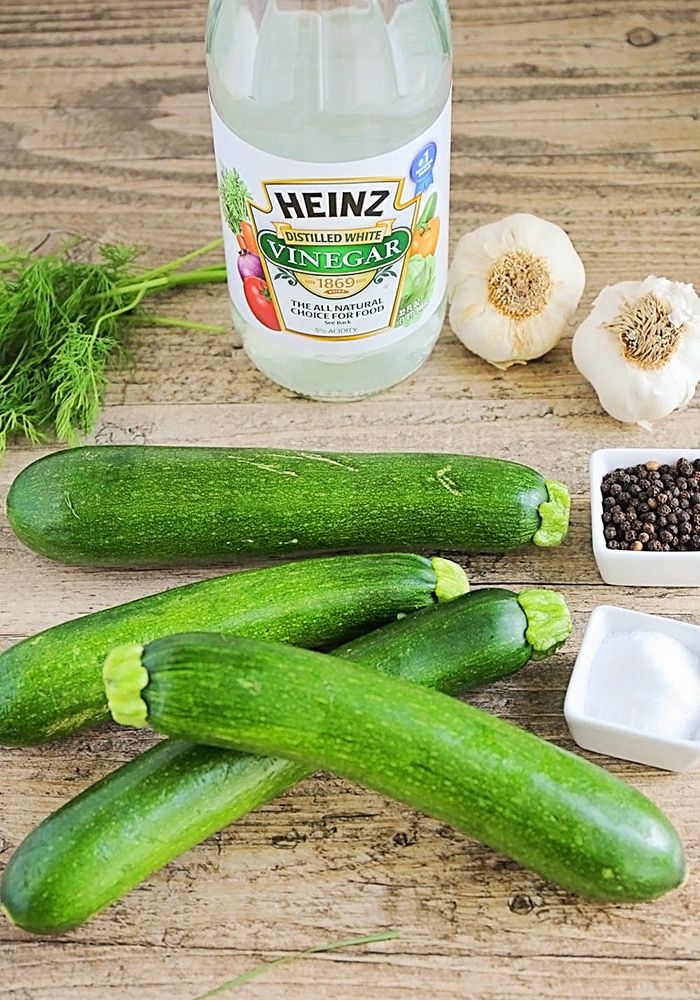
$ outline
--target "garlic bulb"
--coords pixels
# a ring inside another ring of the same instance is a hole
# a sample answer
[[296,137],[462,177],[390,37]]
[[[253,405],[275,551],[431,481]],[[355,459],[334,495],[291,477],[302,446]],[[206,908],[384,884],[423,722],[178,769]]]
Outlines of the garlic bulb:
[[700,375],[700,299],[691,285],[652,276],[640,282],[626,281],[604,288],[598,296],[591,312],[575,333],[572,345],[574,364],[596,390],[602,407],[614,418],[648,427],[650,421],[659,419],[692,400]]
[[557,225],[529,214],[520,213],[480,227],[462,237],[457,245],[448,280],[450,307],[449,320],[453,331],[467,348],[495,366],[504,369],[514,364],[523,364],[546,353],[558,343],[569,319],[577,307],[585,284],[584,266],[566,233]]

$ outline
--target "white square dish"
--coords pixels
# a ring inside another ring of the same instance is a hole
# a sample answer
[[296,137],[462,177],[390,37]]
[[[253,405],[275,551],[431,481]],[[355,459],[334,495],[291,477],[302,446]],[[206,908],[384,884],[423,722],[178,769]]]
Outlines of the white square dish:
[[608,584],[622,586],[656,586],[677,587],[700,586],[700,552],[637,552],[608,549],[604,535],[603,516],[603,499],[601,489],[603,477],[614,469],[630,467],[653,460],[661,464],[674,464],[683,457],[691,461],[700,458],[700,449],[671,449],[645,448],[641,449],[601,449],[592,453],[589,466],[592,540],[594,554],[601,577]]
[[586,696],[592,669],[603,641],[607,637],[640,630],[660,632],[675,639],[700,658],[700,626],[608,605],[600,605],[592,613],[572,672],[565,699],[564,714],[573,739],[581,748],[667,770],[683,772],[700,766],[700,738],[694,740],[663,738],[597,718],[586,710]]

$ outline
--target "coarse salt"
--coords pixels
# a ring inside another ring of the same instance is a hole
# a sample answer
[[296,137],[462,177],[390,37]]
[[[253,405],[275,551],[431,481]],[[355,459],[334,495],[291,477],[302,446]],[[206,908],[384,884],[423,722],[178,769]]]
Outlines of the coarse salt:
[[610,634],[602,641],[590,671],[585,699],[585,710],[589,716],[651,736],[691,740],[700,739],[700,659],[680,641],[657,631],[635,630],[626,633]]

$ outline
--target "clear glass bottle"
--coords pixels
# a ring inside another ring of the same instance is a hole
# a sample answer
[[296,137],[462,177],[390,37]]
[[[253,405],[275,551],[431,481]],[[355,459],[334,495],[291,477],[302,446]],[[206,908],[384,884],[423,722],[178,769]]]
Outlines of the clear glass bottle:
[[430,354],[442,326],[445,310],[449,193],[451,50],[449,15],[445,0],[211,0],[207,30],[208,74],[229,279],[235,323],[249,357],[270,379],[303,395],[320,399],[354,399],[391,386],[414,372]]

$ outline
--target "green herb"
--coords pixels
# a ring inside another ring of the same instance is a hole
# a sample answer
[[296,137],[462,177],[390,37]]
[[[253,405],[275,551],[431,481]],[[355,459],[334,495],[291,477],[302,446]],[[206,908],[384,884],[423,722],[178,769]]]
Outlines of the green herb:
[[220,198],[226,222],[233,233],[237,235],[241,233],[241,223],[247,216],[247,200],[251,198],[251,194],[245,183],[235,169],[229,169],[221,167]]
[[183,285],[226,281],[224,263],[188,270],[191,261],[221,245],[221,239],[148,272],[137,266],[138,248],[124,245],[103,245],[97,263],[78,260],[79,242],[68,244],[55,254],[39,257],[0,244],[0,454],[11,437],[17,434],[37,443],[53,432],[59,440],[74,443],[79,431],[90,432],[95,421],[106,382],[107,363],[124,359],[128,328],[132,324],[174,325],[221,332],[223,328],[143,312],[141,302],[149,294]]
[[343,939],[328,944],[306,949],[297,953],[262,964],[242,974],[193,999],[196,1000],[207,1000],[232,988],[246,983],[266,973],[275,967],[292,962],[298,959],[343,948],[395,939],[400,935],[394,929],[384,932],[358,937]]

